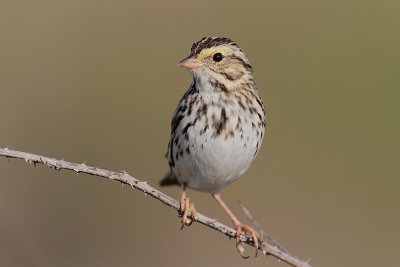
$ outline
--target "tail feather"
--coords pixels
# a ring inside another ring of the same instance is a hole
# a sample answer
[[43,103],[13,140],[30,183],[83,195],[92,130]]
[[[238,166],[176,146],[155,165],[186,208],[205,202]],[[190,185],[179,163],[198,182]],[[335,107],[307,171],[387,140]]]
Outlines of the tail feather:
[[159,185],[162,186],[179,185],[179,183],[175,175],[170,171],[164,175],[159,182]]

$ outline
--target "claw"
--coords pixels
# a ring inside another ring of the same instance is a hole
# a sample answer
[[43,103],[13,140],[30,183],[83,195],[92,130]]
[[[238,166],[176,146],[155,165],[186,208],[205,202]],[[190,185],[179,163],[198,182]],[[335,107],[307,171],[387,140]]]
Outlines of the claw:
[[237,237],[236,244],[236,248],[238,252],[243,259],[248,259],[249,257],[250,256],[245,256],[244,253],[244,247],[242,246],[242,242],[241,242],[239,237]]
[[193,203],[191,203],[189,198],[184,195],[182,195],[180,206],[180,212],[182,215],[182,222],[181,231],[184,227],[185,226],[190,226],[193,222],[193,220],[196,220],[196,211]]
[[250,257],[248,256],[244,256],[243,251],[244,253],[244,248],[243,248],[241,239],[240,238],[240,234],[245,233],[249,233],[251,236],[253,240],[253,244],[256,250],[255,252],[255,256],[256,258],[258,254],[259,244],[259,236],[257,232],[251,227],[247,225],[244,225],[240,224],[236,226],[236,247],[239,253],[242,257],[246,259]]

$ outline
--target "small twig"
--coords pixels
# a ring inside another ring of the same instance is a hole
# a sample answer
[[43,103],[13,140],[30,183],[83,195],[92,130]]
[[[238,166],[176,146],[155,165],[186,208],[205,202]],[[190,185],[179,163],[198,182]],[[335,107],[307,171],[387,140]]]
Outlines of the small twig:
[[264,230],[260,225],[255,219],[250,212],[244,205],[242,202],[239,202],[239,205],[243,212],[247,218],[260,234],[260,240],[264,240],[264,236],[265,237],[268,239],[270,239],[270,236],[266,235],[265,231]]
[[[260,238],[263,242],[264,241],[264,237],[267,241],[266,242],[271,245],[278,248],[282,251],[286,253],[288,253],[288,251],[282,246],[273,238],[268,234],[265,231],[261,226],[256,220],[251,213],[245,206],[242,202],[239,202],[239,206],[240,206],[243,212],[247,218],[260,234]],[[263,250],[264,254],[267,254],[267,252]]]
[[[113,180],[129,185],[133,188],[137,189],[171,207],[178,211],[180,206],[178,201],[148,185],[147,182],[143,182],[131,176],[124,171],[116,172],[86,165],[85,163],[74,163],[62,160],[55,159],[19,151],[11,150],[7,148],[0,148],[0,156],[11,158],[23,159],[28,163],[36,165],[37,163],[45,165],[56,170],[60,170],[62,169],[75,171],[77,173],[84,173]],[[295,257],[290,255],[276,246],[264,242],[260,242],[260,248],[263,252],[289,264],[296,267],[311,267],[310,263],[299,260]],[[235,230],[208,217],[197,212],[196,221],[222,233],[231,238],[236,238],[236,232]],[[241,235],[241,241],[251,246],[252,240],[250,236],[245,235]]]

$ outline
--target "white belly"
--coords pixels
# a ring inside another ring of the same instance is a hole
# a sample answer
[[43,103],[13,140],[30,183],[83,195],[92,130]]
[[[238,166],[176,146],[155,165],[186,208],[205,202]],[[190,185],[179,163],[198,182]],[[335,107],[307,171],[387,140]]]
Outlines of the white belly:
[[248,169],[254,159],[262,140],[261,133],[257,136],[254,128],[249,125],[243,125],[243,132],[237,132],[232,136],[227,137],[225,133],[215,137],[214,129],[209,129],[201,134],[200,133],[202,129],[200,123],[189,129],[189,140],[181,139],[182,143],[180,143],[182,153],[175,162],[174,172],[180,182],[185,183],[188,187],[199,191],[210,192],[218,192],[226,185],[234,181]]

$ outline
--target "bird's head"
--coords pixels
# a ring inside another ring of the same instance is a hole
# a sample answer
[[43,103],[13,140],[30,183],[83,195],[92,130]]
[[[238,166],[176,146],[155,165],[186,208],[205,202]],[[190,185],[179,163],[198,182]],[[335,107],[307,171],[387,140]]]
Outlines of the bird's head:
[[184,67],[190,70],[192,73],[196,82],[203,83],[214,83],[216,82],[221,83],[229,89],[234,89],[235,86],[247,79],[252,78],[253,70],[248,60],[243,52],[235,42],[225,37],[205,37],[193,44],[190,50],[189,56],[178,63],[178,66]]

